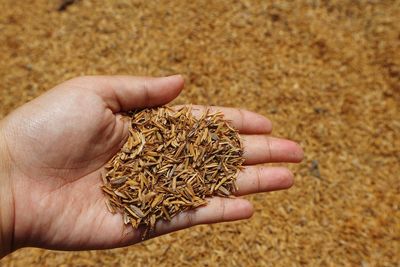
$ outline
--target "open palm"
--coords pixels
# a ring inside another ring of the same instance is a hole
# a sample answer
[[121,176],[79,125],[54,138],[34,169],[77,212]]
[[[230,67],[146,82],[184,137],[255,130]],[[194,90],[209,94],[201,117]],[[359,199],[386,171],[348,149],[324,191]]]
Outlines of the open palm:
[[[105,164],[123,145],[128,135],[128,123],[120,118],[120,112],[137,108],[151,107],[167,103],[178,95],[183,86],[183,80],[179,75],[162,78],[151,78],[123,76],[88,76],[70,80],[56,87],[40,97],[23,106],[4,119],[1,128],[11,162],[11,180],[14,204],[14,249],[23,246],[35,246],[47,248],[68,250],[110,248],[124,246],[141,241],[141,233],[123,225],[121,216],[109,214],[104,203],[104,197],[100,188],[101,183],[100,174]],[[286,168],[260,166],[255,164],[271,162],[299,162],[302,158],[302,149],[292,141],[265,136],[271,131],[271,123],[261,115],[238,109],[215,107],[207,107],[213,110],[220,110],[231,123],[239,130],[244,141],[246,168],[238,177],[239,195],[289,188],[294,180],[291,174]],[[253,211],[250,203],[246,200],[239,198],[228,199],[215,197],[210,200],[208,205],[176,216],[171,222],[159,222],[156,227],[156,236],[162,234],[199,224],[237,220],[250,217]],[[195,105],[192,112],[199,113],[204,112],[205,107]]]

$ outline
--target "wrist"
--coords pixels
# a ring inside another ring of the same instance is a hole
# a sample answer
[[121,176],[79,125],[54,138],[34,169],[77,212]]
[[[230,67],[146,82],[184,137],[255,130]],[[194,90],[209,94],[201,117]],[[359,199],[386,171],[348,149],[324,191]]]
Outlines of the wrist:
[[0,125],[0,259],[6,255],[12,252],[13,248],[14,217],[13,206],[13,197],[11,181],[11,160],[9,154],[7,145]]

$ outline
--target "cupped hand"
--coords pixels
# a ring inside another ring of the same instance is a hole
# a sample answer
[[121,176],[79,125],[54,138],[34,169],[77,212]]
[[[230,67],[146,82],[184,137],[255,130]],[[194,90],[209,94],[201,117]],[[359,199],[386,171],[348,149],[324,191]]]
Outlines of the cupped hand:
[[[161,78],[153,78],[122,76],[88,76],[76,78],[65,82],[16,110],[0,123],[0,139],[6,151],[5,157],[9,182],[12,202],[10,206],[12,217],[12,249],[28,246],[66,250],[98,249],[125,246],[141,241],[140,231],[124,226],[120,215],[109,213],[104,203],[104,196],[100,188],[101,183],[100,174],[105,164],[123,145],[128,135],[128,123],[120,118],[119,112],[140,108],[157,106],[168,103],[179,94],[183,86],[183,80],[180,75]],[[157,222],[155,236],[200,224],[223,222],[249,218],[253,212],[251,204],[239,196],[288,188],[293,184],[293,177],[288,169],[281,167],[267,167],[256,164],[275,162],[300,162],[303,156],[301,148],[294,142],[267,136],[272,130],[270,121],[258,114],[239,109],[218,107],[193,106],[193,112],[199,114],[207,108],[213,111],[222,111],[227,119],[240,131],[244,144],[245,168],[238,178],[238,198],[211,198],[209,204],[192,211],[181,213],[169,222]]]

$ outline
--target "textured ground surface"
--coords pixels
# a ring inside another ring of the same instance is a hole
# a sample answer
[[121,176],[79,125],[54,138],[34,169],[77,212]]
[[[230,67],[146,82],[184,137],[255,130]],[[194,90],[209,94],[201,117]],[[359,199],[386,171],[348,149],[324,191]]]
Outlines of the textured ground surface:
[[97,1],[81,0],[61,12],[57,11],[57,1],[26,1],[0,0],[0,118],[22,104],[68,78],[83,74],[112,74],[159,75],[183,73],[187,81],[186,89],[175,103],[215,104],[247,108],[268,116],[274,123],[275,135],[291,138],[300,142],[305,149],[306,159],[301,165],[291,167],[296,174],[296,185],[288,191],[251,196],[257,212],[249,221],[211,226],[201,226],[127,248],[116,250],[66,253],[31,249],[20,250],[0,262],[3,266],[66,266],[70,265],[93,266],[105,265],[120,266],[256,266],[396,266],[400,260],[400,18],[400,1],[242,1],[147,1]]

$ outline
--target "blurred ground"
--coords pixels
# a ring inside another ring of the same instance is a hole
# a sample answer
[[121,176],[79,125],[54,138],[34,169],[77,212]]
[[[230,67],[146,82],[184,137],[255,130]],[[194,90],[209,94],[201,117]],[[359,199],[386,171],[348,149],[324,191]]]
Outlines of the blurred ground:
[[291,166],[296,174],[296,185],[288,191],[251,196],[257,212],[249,221],[211,226],[201,226],[127,248],[115,250],[65,253],[24,248],[1,261],[1,266],[104,266],[180,266],[184,265],[201,266],[398,266],[400,257],[400,1],[305,1],[152,1],[117,0],[113,1],[78,0],[61,12],[57,11],[59,1],[26,1],[0,0],[0,117],[66,79],[83,74],[107,74],[162,75],[180,73],[186,76],[186,89],[175,103],[215,104],[246,108],[266,115],[274,122],[275,134],[299,141],[305,149],[307,159],[299,166]]

